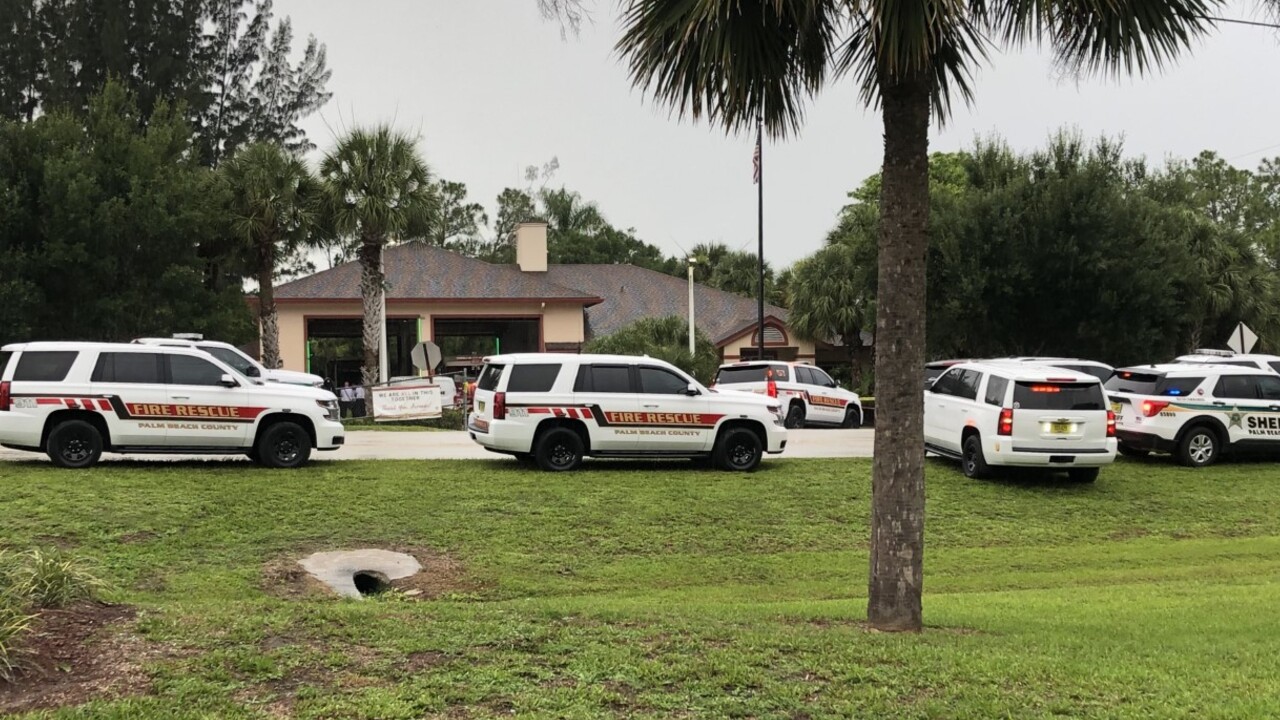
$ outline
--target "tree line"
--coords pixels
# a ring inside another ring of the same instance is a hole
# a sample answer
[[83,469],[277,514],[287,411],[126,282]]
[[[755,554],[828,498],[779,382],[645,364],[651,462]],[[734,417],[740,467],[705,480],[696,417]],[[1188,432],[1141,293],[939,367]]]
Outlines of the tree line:
[[[1263,160],[1255,170],[1237,168],[1211,151],[1154,167],[1143,159],[1125,157],[1121,141],[1104,137],[1091,141],[1065,130],[1053,136],[1042,149],[1018,153],[998,138],[982,139],[965,151],[931,156],[926,298],[928,354],[936,359],[1017,355],[1079,356],[1119,364],[1165,361],[1198,347],[1222,347],[1236,323],[1243,321],[1258,332],[1264,347],[1280,341],[1280,237],[1280,160]],[[822,249],[795,267],[792,289],[793,322],[837,337],[873,330],[878,296],[876,239],[881,192],[878,173],[854,190]]]

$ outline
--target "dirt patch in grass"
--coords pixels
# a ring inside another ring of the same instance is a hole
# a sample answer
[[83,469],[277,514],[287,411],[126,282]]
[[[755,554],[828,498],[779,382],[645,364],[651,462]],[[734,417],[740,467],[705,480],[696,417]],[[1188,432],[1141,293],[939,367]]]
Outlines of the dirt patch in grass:
[[138,531],[120,536],[117,541],[123,544],[134,544],[147,542],[158,537],[156,533],[149,531]]
[[397,546],[389,549],[411,555],[418,561],[422,568],[417,574],[391,582],[392,587],[410,596],[422,599],[431,599],[455,593],[472,593],[482,589],[480,584],[469,576],[461,562],[443,553],[420,547],[409,547]]
[[0,682],[0,715],[46,708],[80,705],[92,699],[133,695],[146,692],[150,687],[150,679],[142,669],[142,663],[163,653],[129,631],[127,626],[136,614],[132,608],[93,601],[83,601],[67,608],[43,611],[29,630],[21,650],[24,669],[14,683]]
[[299,599],[304,597],[322,595],[329,592],[325,585],[311,575],[298,564],[298,559],[306,556],[300,554],[297,558],[292,556],[275,558],[264,565],[261,576],[261,586],[264,592],[273,596],[288,599]]

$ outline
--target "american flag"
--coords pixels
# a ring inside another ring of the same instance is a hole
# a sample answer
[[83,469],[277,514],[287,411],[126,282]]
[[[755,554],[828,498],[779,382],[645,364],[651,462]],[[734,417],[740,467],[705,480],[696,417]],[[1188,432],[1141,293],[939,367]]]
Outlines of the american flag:
[[761,170],[761,138],[758,136],[756,144],[754,148],[752,161],[753,165],[753,184],[757,184],[760,182]]

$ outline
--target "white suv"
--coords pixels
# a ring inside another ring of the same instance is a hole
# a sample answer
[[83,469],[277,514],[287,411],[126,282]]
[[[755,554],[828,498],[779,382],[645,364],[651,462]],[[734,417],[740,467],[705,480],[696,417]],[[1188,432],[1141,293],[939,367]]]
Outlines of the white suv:
[[786,428],[799,428],[812,424],[857,428],[862,425],[863,416],[860,399],[856,393],[843,389],[825,372],[819,368],[807,364],[773,361],[749,361],[721,365],[710,387],[717,389],[756,393],[778,398],[784,409]]
[[1280,373],[1280,356],[1261,354],[1238,354],[1231,351],[1221,350],[1198,349],[1194,353],[1177,357],[1173,362],[1179,364],[1222,365],[1242,367]]
[[1073,481],[1088,482],[1096,480],[1101,466],[1113,463],[1117,450],[1114,415],[1108,408],[1103,386],[1096,376],[1080,372],[1017,362],[963,362],[948,369],[925,393],[924,433],[927,451],[961,460],[964,473],[971,478],[988,476],[991,466],[1027,466],[1066,470]]
[[0,446],[47,453],[56,466],[81,469],[97,463],[103,451],[121,453],[245,454],[267,467],[300,467],[309,459],[312,449],[335,450],[345,442],[335,395],[325,390],[277,384],[257,384],[237,376],[230,367],[196,349],[132,344],[38,342],[0,347]]
[[740,393],[719,393],[707,389],[669,363],[645,357],[538,353],[501,355],[486,358],[475,389],[467,425],[472,439],[489,450],[535,461],[545,470],[562,471],[576,469],[584,457],[710,457],[721,468],[736,471],[754,471],[765,453],[780,453],[787,445],[779,401]]
[[208,340],[193,340],[177,338],[140,338],[132,341],[136,343],[161,346],[194,348],[209,354],[231,367],[245,377],[278,383],[314,387],[322,387],[325,381],[320,376],[308,373],[279,369],[269,369],[234,346],[228,343]]
[[1115,370],[1111,365],[1097,361],[1075,358],[1015,356],[1008,358],[1002,358],[997,361],[1010,361],[1071,370],[1095,376],[1102,382],[1106,382]]
[[1106,386],[1118,417],[1117,433],[1122,455],[1143,456],[1153,451],[1171,453],[1184,465],[1200,467],[1212,464],[1228,451],[1263,450],[1280,450],[1280,375],[1255,367],[1197,364],[1164,364],[1118,369]]

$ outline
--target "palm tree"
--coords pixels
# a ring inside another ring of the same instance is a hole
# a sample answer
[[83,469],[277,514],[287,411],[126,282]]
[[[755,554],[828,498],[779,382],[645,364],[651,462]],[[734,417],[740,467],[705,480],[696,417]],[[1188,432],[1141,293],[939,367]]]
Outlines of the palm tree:
[[428,167],[417,151],[415,139],[384,125],[371,129],[356,129],[339,141],[323,160],[320,167],[320,178],[323,184],[323,220],[335,234],[348,239],[356,251],[362,268],[361,288],[362,298],[363,382],[369,386],[379,381],[380,353],[383,328],[382,301],[385,280],[382,267],[383,248],[390,243],[423,232],[438,207]]
[[277,367],[279,360],[279,338],[277,309],[274,297],[274,280],[281,264],[294,257],[301,248],[310,241],[315,224],[319,184],[305,163],[298,157],[278,145],[267,143],[256,143],[241,150],[220,169],[231,191],[230,217],[233,234],[247,243],[244,247],[247,262],[259,284],[259,318],[261,333],[262,362],[269,368]]
[[1118,0],[1114,2],[975,0],[625,0],[619,50],[627,60],[633,83],[683,115],[704,116],[732,132],[750,128],[758,116],[771,135],[785,135],[800,128],[804,102],[829,81],[852,80],[860,89],[863,102],[880,110],[884,128],[883,180],[880,203],[876,378],[878,409],[873,475],[868,620],[881,630],[919,630],[922,626],[921,602],[924,507],[922,408],[919,373],[924,361],[926,226],[929,206],[928,149],[930,116],[946,119],[954,97],[971,101],[971,73],[993,46],[1048,45],[1065,68],[1075,72],[1146,73],[1172,59],[1213,24],[1205,15],[1226,0]]

